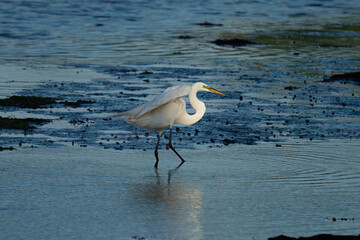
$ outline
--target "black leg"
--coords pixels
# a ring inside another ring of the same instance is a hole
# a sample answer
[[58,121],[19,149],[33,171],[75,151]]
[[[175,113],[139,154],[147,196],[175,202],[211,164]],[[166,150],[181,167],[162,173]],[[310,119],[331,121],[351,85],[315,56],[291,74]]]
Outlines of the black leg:
[[175,154],[180,158],[181,162],[181,164],[177,167],[180,167],[185,161],[175,149],[172,145],[172,141],[171,143],[172,137],[172,128],[170,127],[169,142],[167,145],[167,149],[169,148],[174,151]]
[[156,162],[154,166],[157,170],[159,160],[158,155],[158,149],[161,137],[161,134],[158,134],[158,140],[156,146],[155,151],[154,153],[156,158]]

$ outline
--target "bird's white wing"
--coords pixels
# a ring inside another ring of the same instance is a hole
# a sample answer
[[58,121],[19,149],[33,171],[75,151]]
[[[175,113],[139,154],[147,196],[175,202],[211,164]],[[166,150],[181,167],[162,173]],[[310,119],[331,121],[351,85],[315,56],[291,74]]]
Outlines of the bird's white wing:
[[142,108],[134,118],[138,118],[147,113],[162,105],[166,104],[175,100],[181,97],[183,97],[189,94],[191,90],[191,86],[185,85],[180,85],[176,86],[170,87],[163,92],[157,96],[152,100],[140,106]]

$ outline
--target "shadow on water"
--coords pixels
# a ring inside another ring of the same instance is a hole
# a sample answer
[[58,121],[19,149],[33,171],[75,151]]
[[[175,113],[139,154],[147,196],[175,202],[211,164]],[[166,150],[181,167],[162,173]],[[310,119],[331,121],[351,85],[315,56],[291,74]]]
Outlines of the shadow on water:
[[[202,210],[202,192],[200,188],[197,184],[186,183],[181,177],[179,170],[181,165],[168,171],[167,174],[162,175],[159,170],[154,169],[154,175],[146,177],[143,183],[136,184],[131,191],[133,208],[139,211],[144,211],[151,223],[151,230],[155,236],[168,237],[176,237],[201,238],[203,230],[200,218]],[[175,177],[179,175],[179,178]]]
[[175,182],[172,187],[171,179],[179,169],[180,165],[175,168],[171,170],[169,170],[167,176],[166,181],[163,175],[162,177],[158,169],[154,168],[155,176],[151,177],[151,181],[147,182],[143,185],[142,185],[135,189],[136,194],[136,198],[148,201],[155,203],[160,202],[177,202],[177,195],[179,189],[174,189],[178,187]]

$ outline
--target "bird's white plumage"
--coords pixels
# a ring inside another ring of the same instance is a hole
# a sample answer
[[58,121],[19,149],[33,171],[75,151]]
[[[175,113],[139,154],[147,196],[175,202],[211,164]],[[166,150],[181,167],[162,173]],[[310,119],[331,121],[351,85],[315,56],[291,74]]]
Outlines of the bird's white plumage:
[[162,105],[172,102],[181,97],[188,96],[191,90],[191,86],[185,85],[179,85],[177,86],[173,86],[168,88],[163,92],[157,96],[152,100],[138,107],[139,112],[133,117],[136,118],[136,119],[149,112],[157,108]]
[[[170,87],[157,96],[152,100],[131,110],[113,115],[111,117],[129,116],[127,122],[135,125],[139,127],[153,131],[159,131],[157,144],[156,145],[155,152],[156,162],[154,167],[157,168],[159,159],[158,156],[158,148],[161,136],[164,130],[168,127],[170,127],[169,142],[167,146],[175,152],[182,162],[179,166],[185,161],[176,151],[171,142],[172,130],[173,124],[191,125],[199,121],[205,113],[206,109],[205,104],[198,99],[196,95],[198,91],[212,92],[223,95],[225,95],[201,82],[197,82],[191,86],[181,85]],[[181,98],[185,96],[189,96],[189,101],[196,113],[189,115],[186,110],[186,103],[184,99]]]

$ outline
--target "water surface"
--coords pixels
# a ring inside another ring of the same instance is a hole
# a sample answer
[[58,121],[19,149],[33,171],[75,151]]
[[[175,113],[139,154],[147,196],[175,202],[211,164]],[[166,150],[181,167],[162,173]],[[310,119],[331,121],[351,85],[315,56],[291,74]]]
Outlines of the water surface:
[[1,218],[7,221],[1,221],[1,230],[0,235],[2,239],[46,239],[50,238],[63,239],[110,239],[220,239],[263,239],[285,233],[294,236],[312,235],[325,232],[335,234],[358,234],[359,225],[358,210],[360,183],[359,174],[360,154],[357,141],[325,141],[321,142],[301,142],[285,143],[280,148],[270,144],[234,146],[226,149],[214,149],[200,148],[195,151],[182,151],[183,157],[189,161],[178,169],[174,168],[179,162],[173,153],[161,150],[160,169],[154,172],[152,154],[141,151],[112,151],[95,148],[82,149],[78,147],[54,149],[22,150],[15,155],[11,152],[3,153],[0,164],[1,174]]
[[[289,57],[288,52],[278,48],[265,50],[260,46],[236,49],[228,49],[211,44],[215,39],[237,37],[248,39],[259,35],[272,36],[277,33],[288,35],[287,31],[310,31],[310,35],[329,38],[338,37],[337,43],[344,46],[343,41],[354,40],[359,41],[359,1],[306,1],[296,2],[279,0],[269,1],[226,1],[225,3],[216,1],[107,1],[97,0],[95,1],[60,1],[56,2],[40,1],[3,1],[0,7],[0,44],[3,59],[14,60],[24,60],[61,63],[74,63],[74,62],[115,65],[127,62],[165,62],[204,65],[227,65],[228,59],[239,59],[251,62],[269,57],[280,61],[285,56]],[[317,47],[316,52],[321,50],[323,57],[331,56],[325,52],[337,53],[346,51],[351,55],[346,48],[335,49],[327,48],[323,51]],[[315,58],[321,57],[310,48],[302,49],[301,54],[308,54]],[[286,45],[299,39],[290,37]],[[211,23],[215,25],[206,26],[201,23]],[[264,39],[256,39],[264,43]],[[356,48],[350,51],[360,51]],[[336,32],[340,29],[341,33]]]

